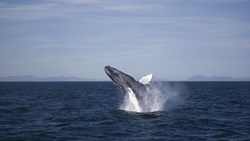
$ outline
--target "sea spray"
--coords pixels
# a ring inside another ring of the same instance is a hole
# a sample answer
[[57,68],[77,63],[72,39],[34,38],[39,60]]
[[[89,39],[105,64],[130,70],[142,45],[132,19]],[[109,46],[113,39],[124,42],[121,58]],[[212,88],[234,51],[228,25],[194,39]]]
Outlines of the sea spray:
[[182,102],[182,100],[180,96],[180,93],[182,88],[180,87],[172,86],[168,83],[158,82],[153,82],[147,86],[146,91],[143,98],[139,101],[137,99],[135,95],[131,89],[129,88],[126,95],[125,94],[123,102],[120,108],[122,110],[134,112],[151,112],[162,111],[173,108],[174,107]]

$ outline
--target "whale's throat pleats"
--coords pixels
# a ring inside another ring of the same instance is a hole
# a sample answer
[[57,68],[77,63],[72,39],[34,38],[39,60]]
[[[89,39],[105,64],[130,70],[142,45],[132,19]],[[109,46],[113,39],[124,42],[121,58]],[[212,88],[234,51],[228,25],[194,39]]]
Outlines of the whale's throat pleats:
[[128,87],[127,90],[128,98],[129,102],[126,104],[130,104],[126,106],[128,108],[126,109],[124,110],[133,111],[135,110],[135,112],[142,112],[142,110],[137,99],[135,94],[132,89]]

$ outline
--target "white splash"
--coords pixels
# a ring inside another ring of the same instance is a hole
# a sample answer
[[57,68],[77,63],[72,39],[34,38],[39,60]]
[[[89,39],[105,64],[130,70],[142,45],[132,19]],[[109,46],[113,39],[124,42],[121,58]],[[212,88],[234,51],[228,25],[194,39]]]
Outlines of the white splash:
[[175,105],[179,105],[177,104],[181,102],[178,91],[173,88],[169,85],[163,85],[160,83],[149,84],[151,85],[148,88],[147,86],[147,90],[144,95],[146,95],[139,101],[138,101],[135,94],[132,90],[131,88],[127,88],[127,94],[125,94],[124,100],[120,108],[121,109],[126,111],[137,112],[150,112],[163,111],[167,109],[166,105],[172,108],[174,104]]

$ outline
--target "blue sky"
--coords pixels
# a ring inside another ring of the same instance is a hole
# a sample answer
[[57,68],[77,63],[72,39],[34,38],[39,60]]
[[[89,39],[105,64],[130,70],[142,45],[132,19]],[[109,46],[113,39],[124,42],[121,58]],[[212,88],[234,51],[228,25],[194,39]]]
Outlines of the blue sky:
[[0,0],[0,77],[4,77],[12,75],[33,75],[42,77],[55,76],[73,76],[89,78],[108,79],[104,72],[103,67],[106,65],[111,65],[133,76],[138,79],[142,76],[152,72],[156,78],[171,80],[184,80],[193,75],[200,74],[210,76],[215,75],[219,76],[246,77],[250,77],[250,0],[244,0],[156,0],[154,1],[144,0],[52,0]]

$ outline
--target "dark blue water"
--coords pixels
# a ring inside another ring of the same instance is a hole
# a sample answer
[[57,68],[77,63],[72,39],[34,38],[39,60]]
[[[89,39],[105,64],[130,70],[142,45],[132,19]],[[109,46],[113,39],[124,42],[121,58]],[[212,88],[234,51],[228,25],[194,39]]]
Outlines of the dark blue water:
[[[223,140],[227,141],[250,140],[250,82],[179,82],[163,83],[164,88],[174,90],[178,92],[183,102],[175,104],[175,99],[167,101],[166,106],[163,111],[148,113],[135,113],[118,110],[124,97],[111,82],[30,82],[16,83],[12,82],[10,83],[0,83],[0,140],[8,140],[12,141],[19,140],[42,140],[46,141],[53,140],[70,140],[74,141],[79,140],[186,140]],[[168,106],[172,105],[171,109]]]

